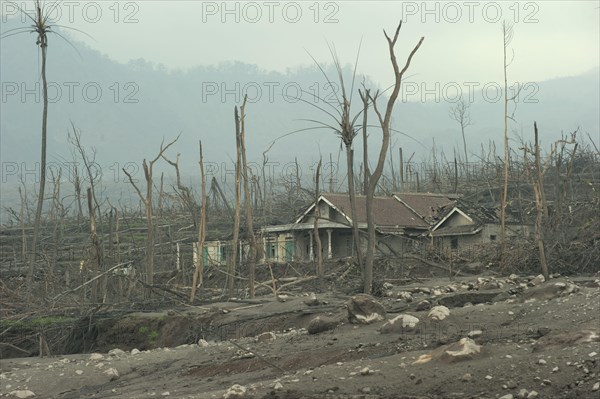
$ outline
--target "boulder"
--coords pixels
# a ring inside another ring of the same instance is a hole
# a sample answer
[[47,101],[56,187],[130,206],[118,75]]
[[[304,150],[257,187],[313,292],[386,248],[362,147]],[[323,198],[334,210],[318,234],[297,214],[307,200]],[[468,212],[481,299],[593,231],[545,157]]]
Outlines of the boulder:
[[351,324],[369,324],[386,319],[386,312],[382,305],[371,296],[366,294],[358,294],[349,299],[346,305],[348,313],[348,318]]
[[235,384],[228,389],[223,396],[223,399],[248,399],[252,397],[248,393],[248,391],[246,387],[238,384]]
[[479,356],[481,353],[482,346],[478,345],[471,338],[463,338],[457,342],[442,346],[427,354],[421,356],[412,364],[423,364],[433,360],[437,360],[451,363],[459,361],[469,360]]
[[548,334],[541,337],[536,343],[533,348],[533,352],[537,352],[549,349],[555,350],[561,348],[565,348],[584,343],[596,342],[600,342],[600,331],[596,330],[580,330],[554,334]]
[[413,316],[406,314],[396,316],[396,317],[388,321],[381,327],[380,332],[381,334],[396,333],[401,333],[414,330],[416,326],[419,322],[419,319]]
[[536,286],[541,284],[545,282],[545,277],[541,274],[529,281],[529,285],[532,286]]
[[320,300],[318,299],[314,293],[311,293],[310,297],[302,302],[308,306],[317,306],[321,304]]
[[554,280],[532,288],[526,291],[522,295],[522,301],[547,300],[566,296],[579,291],[579,287],[576,285],[565,280],[557,281]]
[[431,309],[431,303],[427,300],[423,300],[418,303],[417,304],[415,310],[418,311],[422,311]]
[[275,340],[276,337],[274,333],[272,332],[264,332],[256,336],[256,341],[259,342],[269,342]]
[[430,311],[428,315],[428,319],[435,321],[439,321],[443,320],[450,315],[450,313],[449,309],[445,306],[434,306]]
[[324,316],[317,316],[311,320],[308,325],[307,330],[309,334],[315,334],[326,331],[335,329],[337,327],[337,323],[334,319]]

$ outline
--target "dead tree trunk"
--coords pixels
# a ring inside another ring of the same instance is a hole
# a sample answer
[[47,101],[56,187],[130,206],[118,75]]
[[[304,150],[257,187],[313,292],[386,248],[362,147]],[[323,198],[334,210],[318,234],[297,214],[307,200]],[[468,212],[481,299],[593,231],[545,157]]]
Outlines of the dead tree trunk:
[[[148,163],[146,159],[143,160],[143,167],[146,183],[146,196],[142,195],[141,191],[136,184],[131,174],[124,168],[122,170],[127,176],[131,184],[134,188],[145,208],[146,225],[147,229],[146,240],[146,284],[151,287],[154,282],[154,231],[152,199],[153,197],[153,169],[154,165],[166,150],[178,140],[178,136],[164,147],[164,140],[161,146],[158,155]],[[147,288],[146,293],[147,298],[151,295],[151,288]]]
[[319,229],[318,225],[320,217],[320,210],[318,201],[320,195],[319,191],[320,175],[322,160],[320,159],[317,167],[315,179],[315,205],[314,214],[313,235],[315,240],[316,246],[316,272],[317,276],[322,277],[324,273],[323,261],[322,254],[322,245],[319,233]]
[[201,140],[199,146],[199,160],[201,179],[201,212],[199,226],[199,239],[197,245],[198,256],[193,276],[192,287],[190,298],[190,303],[194,302],[196,291],[198,286],[202,286],[203,282],[204,254],[204,245],[206,234],[206,210],[207,205],[206,186],[206,179],[204,171],[203,153]]
[[230,298],[234,296],[234,280],[237,263],[237,259],[239,236],[240,223],[241,203],[241,147],[239,131],[240,131],[240,122],[237,105],[234,110],[236,146],[235,186],[235,208],[234,215],[233,238],[230,253],[227,260],[228,268],[228,294]]
[[365,267],[363,277],[364,293],[371,293],[373,280],[373,266],[375,254],[376,235],[375,230],[375,224],[373,210],[373,202],[376,187],[382,174],[388,149],[390,137],[390,123],[394,106],[400,91],[402,79],[404,74],[408,69],[412,59],[424,41],[424,37],[421,38],[410,54],[402,70],[399,69],[394,49],[402,24],[400,21],[392,40],[384,30],[384,32],[388,45],[390,57],[394,72],[395,82],[393,90],[389,97],[384,117],[382,115],[377,106],[378,91],[374,96],[370,96],[374,110],[379,120],[383,135],[377,166],[370,178],[368,188],[366,199],[368,235],[368,240]]
[[[242,163],[241,168],[243,181],[246,221],[247,237],[249,245],[249,251],[247,259],[247,263],[249,272],[249,294],[250,298],[254,298],[255,294],[255,275],[256,263],[259,256],[253,224],[253,212],[251,204],[251,196],[249,186],[249,169],[247,165],[245,141],[245,107],[247,98],[245,97],[242,105],[240,109],[240,119],[239,126],[240,128],[238,132],[240,145],[241,159]],[[297,184],[300,191],[300,183],[298,169],[298,164],[296,159]]]

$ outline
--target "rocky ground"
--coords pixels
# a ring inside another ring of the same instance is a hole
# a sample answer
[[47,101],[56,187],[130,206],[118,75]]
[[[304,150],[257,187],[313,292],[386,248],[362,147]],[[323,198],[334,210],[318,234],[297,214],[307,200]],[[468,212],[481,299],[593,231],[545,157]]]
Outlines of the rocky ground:
[[[189,307],[154,313],[130,314],[101,328],[94,353],[37,358],[3,359],[0,364],[0,396],[23,398],[139,398],[162,397],[185,398],[591,398],[600,398],[600,282],[596,277],[567,279],[559,277],[546,282],[541,277],[489,276],[419,280],[408,285],[383,284],[382,297],[350,296],[335,292],[260,298],[254,301],[219,303],[204,307]],[[181,346],[161,348],[175,337],[180,337]],[[144,336],[144,340],[133,340],[133,335]]]

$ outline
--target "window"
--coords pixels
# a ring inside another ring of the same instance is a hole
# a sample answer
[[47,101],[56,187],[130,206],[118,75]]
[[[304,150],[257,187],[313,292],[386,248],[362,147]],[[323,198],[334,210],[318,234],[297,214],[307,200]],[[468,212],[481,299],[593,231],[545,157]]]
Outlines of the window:
[[451,249],[458,249],[458,237],[452,237],[451,240]]
[[267,241],[266,244],[266,258],[269,259],[276,259],[277,257],[277,242],[275,241]]

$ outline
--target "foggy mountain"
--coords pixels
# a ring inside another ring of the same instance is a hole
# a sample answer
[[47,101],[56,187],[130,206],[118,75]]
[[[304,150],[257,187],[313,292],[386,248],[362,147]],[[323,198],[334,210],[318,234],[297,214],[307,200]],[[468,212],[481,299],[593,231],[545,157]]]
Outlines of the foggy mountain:
[[[168,154],[172,160],[180,152],[183,174],[198,174],[198,140],[202,139],[206,161],[222,175],[232,174],[235,154],[233,110],[247,92],[249,100],[246,110],[247,151],[250,162],[262,163],[263,152],[279,137],[268,153],[269,161],[278,163],[277,168],[284,173],[286,163],[297,157],[301,166],[318,162],[319,152],[328,160],[330,152],[337,160],[341,141],[328,129],[305,129],[318,126],[311,119],[333,124],[326,112],[334,112],[332,104],[339,89],[337,76],[332,66],[324,68],[333,83],[333,90],[307,54],[306,67],[292,67],[284,73],[261,70],[256,66],[233,61],[229,63],[176,71],[141,60],[120,64],[79,42],[68,43],[53,34],[49,43],[47,72],[50,97],[48,143],[48,161],[56,163],[72,162],[67,136],[72,122],[81,132],[84,145],[97,149],[96,161],[102,168],[103,176],[123,181],[122,167],[141,164],[142,159],[155,157],[163,139],[167,142],[181,133],[179,140]],[[0,74],[2,93],[0,129],[2,163],[12,169],[3,168],[3,183],[17,182],[12,171],[15,165],[23,169],[32,169],[39,158],[42,99],[39,56],[34,34],[21,34],[2,40]],[[545,144],[577,128],[597,139],[599,128],[598,68],[583,75],[526,84],[520,92],[511,138],[521,133],[526,140],[531,139],[533,121],[537,120]],[[400,145],[409,153],[416,152],[414,161],[428,157],[434,139],[437,148],[450,156],[455,146],[462,155],[462,142],[457,123],[449,118],[448,111],[452,105],[452,85],[441,81],[439,89],[408,78],[393,116],[393,127],[411,138],[396,133],[391,139],[395,152]],[[484,94],[481,84],[472,91],[473,100],[470,112],[474,125],[466,129],[470,152],[480,154],[480,144],[491,140],[502,141],[503,102],[491,86]],[[370,133],[370,149],[374,155],[379,144],[379,131],[374,125]],[[357,76],[353,104],[357,112],[361,106],[357,90],[364,78]],[[345,66],[344,74],[348,88],[352,80],[352,66]],[[2,31],[18,26],[10,21],[4,24]],[[378,88],[367,76],[366,87]],[[379,106],[383,110],[387,98],[380,98]],[[377,125],[375,115],[370,115],[370,124]],[[358,153],[361,145],[360,133],[356,140]],[[382,54],[381,62],[389,62],[386,54]],[[181,51],[195,51],[192,47]],[[318,60],[330,64],[331,60]]]

